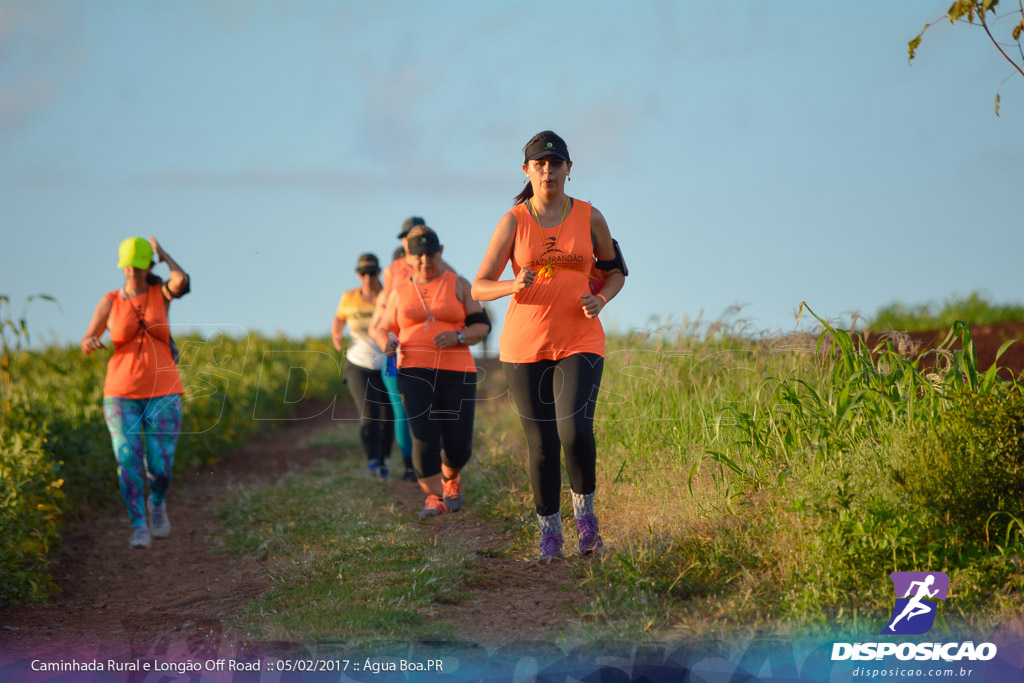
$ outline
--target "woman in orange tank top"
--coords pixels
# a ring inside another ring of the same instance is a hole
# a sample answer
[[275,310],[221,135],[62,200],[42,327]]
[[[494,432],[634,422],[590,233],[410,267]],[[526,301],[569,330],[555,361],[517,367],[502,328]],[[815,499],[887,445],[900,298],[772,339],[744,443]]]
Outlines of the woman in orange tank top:
[[[563,537],[559,502],[561,487],[560,452],[564,450],[581,555],[593,552],[603,546],[592,501],[596,488],[596,446],[592,424],[603,367],[605,336],[598,315],[623,286],[626,269],[603,215],[590,205],[564,193],[572,165],[565,140],[549,130],[534,136],[524,148],[523,170],[528,183],[497,225],[471,290],[474,299],[484,302],[511,295],[499,346],[501,360],[527,438],[533,494],[540,528],[540,558],[543,563],[562,556]],[[510,261],[514,280],[499,280]]]
[[[392,263],[383,270],[383,289],[378,299],[371,325],[371,329],[379,323],[389,296],[393,282],[405,280],[412,275],[414,268],[412,259],[406,254],[408,235],[413,228],[426,225],[425,220],[418,216],[411,216],[403,222],[401,232],[396,237],[402,241],[402,246],[394,252]],[[412,462],[412,443],[404,409],[397,385],[397,376],[392,363],[388,363],[381,371],[383,383],[386,387],[394,416],[394,426],[395,440],[399,445],[405,465],[405,471],[402,477],[403,481],[418,481]],[[456,272],[442,260],[441,268]]]
[[425,226],[416,226],[409,232],[406,242],[409,256],[415,259],[415,269],[410,277],[392,281],[392,291],[380,322],[371,332],[388,356],[398,355],[398,386],[413,439],[413,463],[421,489],[427,496],[420,516],[427,517],[458,510],[462,505],[460,472],[471,457],[476,383],[476,364],[467,346],[477,343],[489,332],[490,326],[479,304],[470,297],[468,281],[443,268],[441,253],[443,248],[433,230]]
[[[152,236],[148,241],[136,236],[120,244],[118,266],[124,273],[124,286],[102,296],[80,345],[86,355],[106,347],[99,338],[108,329],[114,351],[108,362],[104,391],[104,413],[118,465],[119,485],[133,529],[130,546],[148,548],[152,538],[165,538],[170,532],[165,500],[171,479],[175,449],[182,418],[181,397],[183,389],[176,365],[177,360],[167,316],[171,300],[182,296],[190,290],[189,277]],[[155,256],[169,265],[170,275],[167,283],[151,273]],[[150,520],[147,526],[144,486],[147,478],[150,490],[149,506]]]

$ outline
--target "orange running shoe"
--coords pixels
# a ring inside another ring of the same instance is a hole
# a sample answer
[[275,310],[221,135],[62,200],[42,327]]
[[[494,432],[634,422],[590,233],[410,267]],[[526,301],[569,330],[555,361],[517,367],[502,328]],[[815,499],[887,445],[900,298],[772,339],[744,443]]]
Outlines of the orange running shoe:
[[421,518],[433,517],[447,511],[444,501],[437,495],[432,494],[427,496],[423,509],[418,513]]
[[463,501],[461,493],[461,483],[459,475],[447,481],[442,481],[444,496],[444,504],[447,510],[451,512],[457,511],[462,507]]

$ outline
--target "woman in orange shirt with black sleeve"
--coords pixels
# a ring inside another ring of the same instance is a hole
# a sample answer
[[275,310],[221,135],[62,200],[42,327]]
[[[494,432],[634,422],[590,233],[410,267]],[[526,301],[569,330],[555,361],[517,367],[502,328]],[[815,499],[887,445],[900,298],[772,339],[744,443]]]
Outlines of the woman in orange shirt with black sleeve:
[[415,226],[407,236],[407,252],[416,264],[411,276],[393,281],[391,293],[380,322],[371,332],[387,356],[398,354],[398,385],[413,440],[413,462],[420,487],[427,496],[420,517],[435,516],[443,512],[458,510],[462,505],[460,472],[471,457],[476,391],[476,364],[467,347],[482,340],[489,331],[490,325],[479,304],[471,298],[469,282],[445,269],[441,257],[443,248],[435,232],[426,226]]
[[[550,130],[535,135],[524,148],[523,170],[528,182],[510,210],[498,222],[472,288],[473,298],[481,302],[512,296],[499,344],[500,358],[527,438],[532,488],[540,529],[540,558],[543,563],[562,556],[563,537],[559,502],[561,486],[560,451],[564,452],[581,555],[594,552],[603,546],[593,504],[596,487],[596,447],[593,420],[603,367],[605,335],[598,316],[623,285],[627,268],[602,214],[588,203],[567,196],[565,190],[572,164],[565,141]],[[508,262],[512,263],[514,280],[499,280]]]

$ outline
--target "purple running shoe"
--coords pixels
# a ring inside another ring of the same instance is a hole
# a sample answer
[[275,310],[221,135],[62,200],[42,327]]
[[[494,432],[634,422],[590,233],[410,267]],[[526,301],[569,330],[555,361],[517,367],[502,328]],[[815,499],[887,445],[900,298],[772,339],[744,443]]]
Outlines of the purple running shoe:
[[579,544],[579,550],[582,555],[589,554],[601,549],[603,546],[603,541],[599,533],[598,524],[596,517],[593,513],[588,513],[574,518],[578,534]]
[[563,537],[559,534],[551,533],[545,530],[542,530],[540,542],[540,556],[539,561],[544,564],[549,563],[554,560],[563,557],[562,547],[563,543]]

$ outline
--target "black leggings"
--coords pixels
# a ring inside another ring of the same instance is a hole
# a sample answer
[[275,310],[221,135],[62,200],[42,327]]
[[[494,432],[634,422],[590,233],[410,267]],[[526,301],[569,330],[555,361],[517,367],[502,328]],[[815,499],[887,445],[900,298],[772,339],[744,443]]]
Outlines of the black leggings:
[[379,370],[372,370],[350,363],[346,363],[344,375],[347,385],[354,402],[360,411],[360,438],[368,461],[385,459],[389,457],[394,437],[394,421],[392,408]]
[[472,441],[476,391],[477,372],[463,372],[414,367],[400,369],[397,379],[413,442],[413,464],[418,478],[426,478],[440,473],[442,462],[449,467],[462,469],[472,456]]
[[593,427],[595,408],[603,370],[603,358],[596,354],[573,354],[557,361],[545,360],[529,363],[503,363],[504,371],[526,435],[529,455],[531,480],[537,514],[546,516],[558,513],[561,484],[560,452],[564,447],[566,468],[571,488],[575,493],[586,495],[594,492],[596,487],[596,446]]

